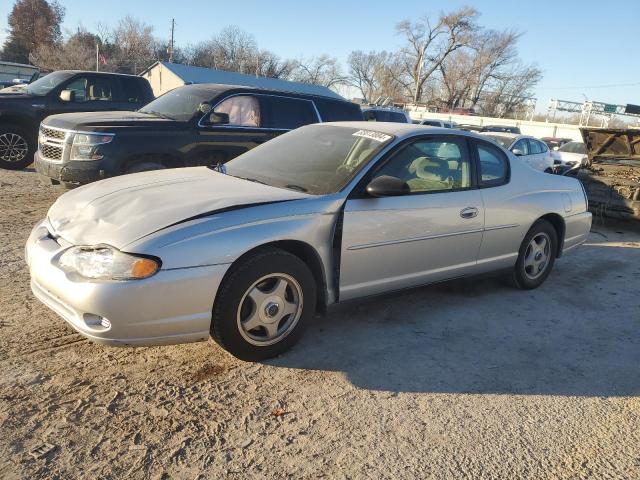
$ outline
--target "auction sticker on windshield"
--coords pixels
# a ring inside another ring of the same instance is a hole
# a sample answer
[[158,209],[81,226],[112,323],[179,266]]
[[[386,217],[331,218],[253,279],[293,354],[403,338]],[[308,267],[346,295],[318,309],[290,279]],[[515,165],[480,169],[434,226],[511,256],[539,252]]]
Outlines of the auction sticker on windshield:
[[370,139],[380,142],[385,142],[392,138],[393,136],[382,133],[374,131],[364,130],[359,130],[351,135]]

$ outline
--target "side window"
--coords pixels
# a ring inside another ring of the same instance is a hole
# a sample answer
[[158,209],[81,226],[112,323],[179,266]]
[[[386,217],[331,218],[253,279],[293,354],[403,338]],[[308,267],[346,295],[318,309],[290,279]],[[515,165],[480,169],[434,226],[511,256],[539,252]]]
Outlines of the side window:
[[253,96],[243,95],[238,95],[226,99],[216,106],[215,112],[221,113],[225,113],[229,115],[229,125],[238,126],[258,127],[262,125],[261,120],[261,114],[259,102],[257,98]]
[[405,115],[395,112],[389,112],[390,120],[391,121],[401,123],[407,123]]
[[268,102],[270,113],[270,121],[268,126],[272,128],[283,129],[294,129],[307,124],[318,123],[318,120],[315,109],[311,101],[306,100],[272,96],[274,97],[264,97]]
[[538,154],[543,153],[540,143],[535,140],[531,139],[528,139],[529,149],[529,154]]
[[137,80],[129,78],[123,77],[121,81],[124,97],[124,101],[130,103],[142,103],[144,100],[144,95],[140,84]]
[[490,145],[482,143],[476,144],[478,153],[480,173],[480,185],[485,187],[498,186],[506,183],[508,175],[508,161],[504,154],[494,147]]
[[377,115],[376,114],[377,112],[373,110],[367,110],[369,111],[364,111],[363,114],[364,120],[369,121],[378,121]]
[[466,146],[463,140],[455,139],[433,139],[418,140],[399,149],[375,175],[375,177],[386,175],[399,178],[407,183],[412,193],[438,192],[471,187],[470,163],[466,153]]
[[85,77],[78,77],[73,80],[64,87],[65,90],[71,90],[74,94],[74,102],[84,102],[88,100],[87,93],[87,89],[88,79]]
[[522,155],[528,155],[530,154],[527,139],[521,139],[513,146],[512,150],[520,150],[522,153]]
[[109,78],[94,77],[96,78],[89,78],[87,82],[88,87],[87,90],[88,96],[88,100],[95,101],[112,101],[113,97],[112,96],[113,87],[112,89],[112,80]]

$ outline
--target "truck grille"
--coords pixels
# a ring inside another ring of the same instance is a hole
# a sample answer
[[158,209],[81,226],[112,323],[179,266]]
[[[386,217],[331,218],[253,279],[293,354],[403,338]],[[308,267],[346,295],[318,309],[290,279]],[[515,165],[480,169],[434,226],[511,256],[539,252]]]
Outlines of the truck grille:
[[40,132],[40,134],[44,137],[46,137],[54,139],[64,140],[66,136],[67,132],[62,130],[53,129],[45,127],[41,127]]
[[62,162],[64,159],[64,152],[68,134],[70,133],[69,131],[52,128],[40,125],[39,146],[40,154],[43,159],[56,162]]
[[60,161],[62,160],[63,150],[63,146],[56,146],[48,144],[44,144],[40,143],[40,149],[41,155],[47,159],[51,160]]

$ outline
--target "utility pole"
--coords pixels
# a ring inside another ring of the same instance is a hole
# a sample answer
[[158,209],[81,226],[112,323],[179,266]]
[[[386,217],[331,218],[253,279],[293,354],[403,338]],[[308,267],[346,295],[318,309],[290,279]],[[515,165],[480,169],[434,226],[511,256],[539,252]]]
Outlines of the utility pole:
[[169,48],[169,63],[173,63],[174,47],[174,37],[175,23],[175,19],[172,19],[171,24],[171,38]]

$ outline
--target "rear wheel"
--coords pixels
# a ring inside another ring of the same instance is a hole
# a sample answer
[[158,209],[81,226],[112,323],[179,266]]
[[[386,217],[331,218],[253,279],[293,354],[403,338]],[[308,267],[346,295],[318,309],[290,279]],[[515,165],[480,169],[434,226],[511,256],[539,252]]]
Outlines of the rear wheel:
[[22,128],[18,126],[6,125],[0,125],[0,168],[15,170],[23,169],[33,162],[33,155],[35,151],[35,142],[28,133]]
[[234,268],[221,287],[214,305],[210,332],[214,340],[226,350],[238,358],[250,361],[262,360],[273,357],[287,350],[298,341],[315,312],[316,300],[316,284],[312,273],[307,265],[297,257],[283,250],[272,248],[255,253]]
[[525,237],[520,248],[513,275],[514,282],[520,289],[533,289],[538,287],[546,280],[552,269],[556,255],[558,243],[558,237],[554,227],[550,223],[545,220],[538,220],[531,228]]

